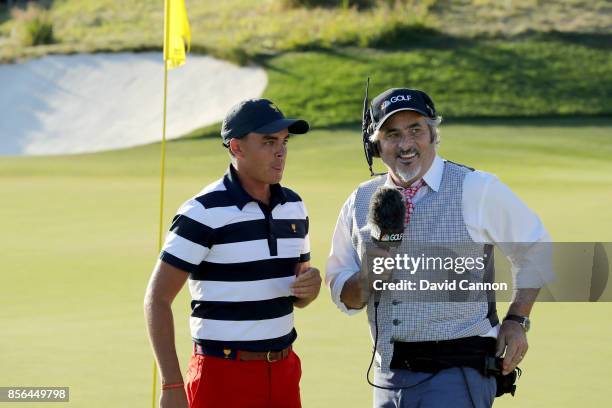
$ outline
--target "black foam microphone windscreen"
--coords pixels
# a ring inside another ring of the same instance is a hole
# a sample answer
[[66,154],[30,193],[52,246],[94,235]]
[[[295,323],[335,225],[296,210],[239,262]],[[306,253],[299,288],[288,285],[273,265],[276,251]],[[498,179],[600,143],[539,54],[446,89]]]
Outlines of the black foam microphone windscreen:
[[400,192],[396,189],[380,185],[371,198],[368,215],[368,222],[371,227],[371,236],[374,243],[379,246],[387,248],[399,246],[403,238],[406,209],[403,197]]

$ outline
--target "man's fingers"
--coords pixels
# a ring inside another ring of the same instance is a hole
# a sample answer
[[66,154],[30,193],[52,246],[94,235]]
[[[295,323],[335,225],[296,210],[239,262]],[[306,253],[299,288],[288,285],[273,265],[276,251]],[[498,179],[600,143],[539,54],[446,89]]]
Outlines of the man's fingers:
[[517,365],[521,363],[525,356],[528,348],[526,344],[519,343],[517,346],[516,352],[510,362],[507,368],[505,366],[504,368],[504,372],[502,373],[506,374],[510,373]]
[[316,268],[311,268],[297,276],[296,280],[290,285],[291,294],[299,298],[308,298],[314,296],[320,289],[322,279],[321,279],[319,270]]
[[302,273],[297,276],[296,281],[302,281],[313,278],[313,277],[318,276],[317,271],[310,269],[305,272]]
[[510,341],[507,346],[503,362],[503,370],[504,374],[506,374],[514,369],[512,365],[514,361],[516,361],[520,355],[518,346],[516,342]]
[[500,333],[497,340],[496,351],[496,355],[497,357],[501,357],[504,353],[506,346],[507,345],[505,336]]
[[521,362],[524,357],[524,354],[519,350],[515,355],[515,356],[510,363],[507,369],[505,370],[507,371],[506,374],[509,373],[516,368],[517,365]]
[[320,277],[320,271],[316,268],[312,268],[312,267],[303,272],[298,274],[296,280],[297,281],[305,280],[314,277]]
[[528,348],[527,337],[522,327],[514,322],[508,321],[503,323],[498,336],[498,341],[496,351],[497,356],[500,356],[505,343],[506,347],[503,361],[502,374],[507,375],[522,361]]
[[302,285],[292,286],[290,288],[292,292],[294,292],[302,290],[312,290],[312,288],[317,288],[321,287],[321,282],[316,282],[315,280],[315,282],[300,284]]
[[312,274],[308,274],[308,276],[305,272],[305,274],[298,276],[296,280],[289,286],[292,288],[296,288],[320,284],[322,280],[320,276],[319,275],[314,273]]
[[313,295],[314,295],[315,292],[314,291],[308,292],[310,291],[294,291],[293,296],[300,298],[307,298]]
[[313,285],[304,287],[296,288],[292,288],[291,291],[292,294],[297,297],[308,297],[312,296],[318,292],[320,288],[320,285]]
[[313,274],[320,275],[320,272],[318,268],[314,267],[308,267],[307,269],[303,270],[299,270],[297,271],[297,275],[298,277],[302,276],[306,274]]
[[528,345],[525,336],[520,336],[513,339],[509,344],[508,349],[504,358],[503,369],[503,374],[505,375],[509,373],[516,368],[517,365],[521,363],[524,358],[526,354],[528,349]]

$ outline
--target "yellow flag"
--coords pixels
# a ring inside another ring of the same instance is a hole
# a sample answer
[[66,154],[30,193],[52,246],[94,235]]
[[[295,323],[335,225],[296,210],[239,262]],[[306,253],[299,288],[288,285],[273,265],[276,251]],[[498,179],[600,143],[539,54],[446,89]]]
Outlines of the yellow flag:
[[164,60],[168,69],[172,69],[181,65],[185,62],[185,44],[189,51],[191,36],[189,22],[187,16],[184,0],[165,0],[164,40]]

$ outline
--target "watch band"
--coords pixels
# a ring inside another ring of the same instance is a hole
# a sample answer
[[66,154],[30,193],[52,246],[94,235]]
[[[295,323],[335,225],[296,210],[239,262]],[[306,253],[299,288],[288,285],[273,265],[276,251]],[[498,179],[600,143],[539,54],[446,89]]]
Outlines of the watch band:
[[510,320],[518,322],[523,327],[526,332],[529,330],[530,326],[530,319],[526,316],[521,316],[512,314],[508,314],[503,320],[503,321],[508,320]]

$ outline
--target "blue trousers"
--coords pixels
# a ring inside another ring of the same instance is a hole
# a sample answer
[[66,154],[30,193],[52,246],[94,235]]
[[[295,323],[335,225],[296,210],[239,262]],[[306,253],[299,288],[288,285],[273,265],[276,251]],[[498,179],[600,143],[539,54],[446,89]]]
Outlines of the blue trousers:
[[[460,408],[484,408],[492,406],[496,391],[496,382],[494,377],[485,377],[473,368],[455,368],[444,369],[430,379],[412,388],[401,390],[386,390],[374,388],[374,408],[443,408],[447,407]],[[409,387],[422,381],[433,374],[417,372],[406,370],[393,370],[384,374],[377,367],[374,371],[374,383],[379,386],[390,387]]]

